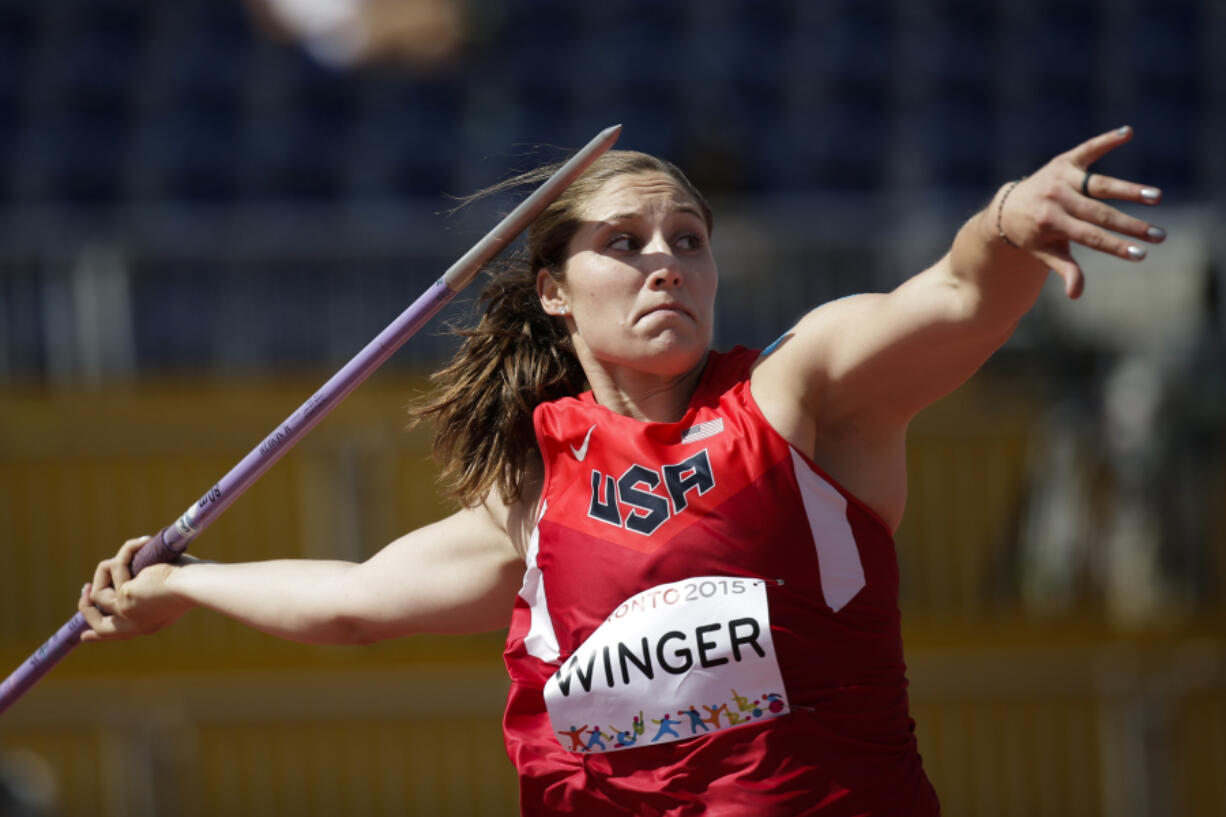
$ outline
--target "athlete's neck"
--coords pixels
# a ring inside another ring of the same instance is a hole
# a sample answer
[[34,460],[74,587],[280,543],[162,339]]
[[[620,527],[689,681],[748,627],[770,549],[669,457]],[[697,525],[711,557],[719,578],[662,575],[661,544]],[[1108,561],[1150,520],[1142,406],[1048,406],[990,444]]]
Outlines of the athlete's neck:
[[598,403],[616,413],[646,422],[677,422],[685,415],[705,367],[708,355],[704,355],[692,369],[677,375],[667,375],[648,372],[614,364],[600,363],[584,367],[593,395]]

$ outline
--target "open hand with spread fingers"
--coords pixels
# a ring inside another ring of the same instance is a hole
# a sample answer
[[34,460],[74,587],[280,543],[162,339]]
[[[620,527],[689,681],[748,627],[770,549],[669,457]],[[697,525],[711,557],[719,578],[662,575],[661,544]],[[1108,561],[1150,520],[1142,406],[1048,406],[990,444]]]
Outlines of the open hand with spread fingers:
[[1066,294],[1071,298],[1078,298],[1084,287],[1084,274],[1070,251],[1071,242],[1130,261],[1142,261],[1147,255],[1143,242],[1159,243],[1167,237],[1164,230],[1146,221],[1126,214],[1105,202],[1111,200],[1153,205],[1161,201],[1161,191],[1156,188],[1092,172],[1091,167],[1097,160],[1131,140],[1134,130],[1126,126],[1097,136],[1054,158],[1033,175],[1002,188],[996,199],[996,228],[1002,241],[1015,248],[1032,254],[1064,279]]

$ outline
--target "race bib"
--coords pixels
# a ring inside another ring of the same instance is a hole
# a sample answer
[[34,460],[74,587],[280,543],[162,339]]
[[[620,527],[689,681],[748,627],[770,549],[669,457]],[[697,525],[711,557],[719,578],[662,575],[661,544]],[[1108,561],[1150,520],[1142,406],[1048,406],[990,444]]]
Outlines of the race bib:
[[619,605],[548,681],[543,694],[551,723],[563,747],[576,753],[613,751],[687,739],[786,714],[789,709],[771,637],[765,580],[727,577],[697,577],[645,590]]

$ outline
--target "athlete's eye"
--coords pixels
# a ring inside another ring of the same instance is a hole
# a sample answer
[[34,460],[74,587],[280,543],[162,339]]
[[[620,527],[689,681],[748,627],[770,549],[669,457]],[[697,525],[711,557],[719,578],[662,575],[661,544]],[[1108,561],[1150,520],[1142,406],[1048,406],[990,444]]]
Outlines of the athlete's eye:
[[701,249],[705,242],[704,236],[694,233],[685,233],[678,237],[675,241],[676,246],[683,250],[691,251]]
[[606,245],[607,249],[618,251],[634,251],[639,247],[637,239],[628,234],[618,234],[611,239]]

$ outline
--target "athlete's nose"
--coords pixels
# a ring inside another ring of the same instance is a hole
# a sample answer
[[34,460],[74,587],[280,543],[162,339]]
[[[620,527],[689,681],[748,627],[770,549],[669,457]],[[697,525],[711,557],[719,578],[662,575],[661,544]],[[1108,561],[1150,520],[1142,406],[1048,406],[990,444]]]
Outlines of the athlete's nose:
[[649,276],[648,283],[649,289],[658,290],[676,289],[681,286],[682,278],[679,268],[676,263],[676,259],[670,256],[670,262],[665,266],[657,267]]
[[647,247],[644,254],[654,265],[648,277],[648,287],[653,290],[674,289],[679,288],[682,282],[682,277],[677,257],[663,236],[657,235]]

